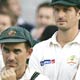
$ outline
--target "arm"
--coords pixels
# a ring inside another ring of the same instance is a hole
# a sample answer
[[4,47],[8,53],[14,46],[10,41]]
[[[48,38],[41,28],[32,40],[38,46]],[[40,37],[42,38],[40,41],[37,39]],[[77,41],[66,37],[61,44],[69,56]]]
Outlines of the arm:
[[33,48],[33,51],[29,61],[29,68],[33,69],[38,72],[43,73],[43,69],[41,65],[40,64],[41,58],[42,60],[43,53],[41,51],[40,47],[38,48],[37,46]]
[[72,80],[80,80],[80,66],[79,64],[78,69]]

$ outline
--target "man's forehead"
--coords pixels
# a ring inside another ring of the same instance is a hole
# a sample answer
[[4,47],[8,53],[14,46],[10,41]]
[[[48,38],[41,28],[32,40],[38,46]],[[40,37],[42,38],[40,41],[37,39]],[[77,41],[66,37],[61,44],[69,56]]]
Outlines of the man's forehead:
[[23,45],[25,45],[25,43],[4,43],[1,45],[8,46],[13,46],[11,45],[15,46],[20,45],[18,46]]
[[57,8],[61,9],[62,8],[75,8],[72,6],[67,6],[59,4],[60,5],[57,4],[53,6],[55,10],[56,7]]
[[5,48],[11,50],[19,49],[23,50],[26,49],[25,44],[24,43],[18,44],[11,43],[8,43],[0,45],[3,47],[1,48]]
[[59,4],[56,4],[52,7],[69,7],[71,6],[67,6]]

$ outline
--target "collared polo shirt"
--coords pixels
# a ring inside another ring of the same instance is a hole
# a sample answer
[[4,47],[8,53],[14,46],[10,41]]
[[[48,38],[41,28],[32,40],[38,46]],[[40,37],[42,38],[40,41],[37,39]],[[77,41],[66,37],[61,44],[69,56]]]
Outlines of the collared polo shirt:
[[[30,80],[35,71],[35,70],[27,68],[22,78],[18,80]],[[40,74],[34,79],[37,80],[49,80],[47,77],[41,74]]]
[[78,67],[80,63],[80,31],[73,41],[67,43],[67,45],[66,43],[62,49],[61,45],[57,42],[56,37],[57,32],[52,36],[53,37],[45,41],[41,42],[34,46],[32,55],[31,55],[29,63],[29,67],[32,68],[33,68],[41,73],[42,73],[49,77],[50,79],[51,80],[72,80],[77,71]]

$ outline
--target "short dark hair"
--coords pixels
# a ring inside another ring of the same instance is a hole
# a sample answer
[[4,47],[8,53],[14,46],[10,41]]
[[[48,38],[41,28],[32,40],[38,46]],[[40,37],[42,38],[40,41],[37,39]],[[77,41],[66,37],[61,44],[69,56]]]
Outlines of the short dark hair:
[[78,7],[74,7],[77,13],[79,10],[79,8]]
[[8,8],[8,0],[0,0],[0,7],[3,8],[3,7]]
[[43,3],[42,3],[38,6],[37,11],[37,12],[42,8],[44,7],[49,8],[53,8],[53,6],[49,4],[52,4],[49,2],[45,2]]
[[25,47],[27,48],[31,48],[31,45],[28,40],[26,43],[25,41]]

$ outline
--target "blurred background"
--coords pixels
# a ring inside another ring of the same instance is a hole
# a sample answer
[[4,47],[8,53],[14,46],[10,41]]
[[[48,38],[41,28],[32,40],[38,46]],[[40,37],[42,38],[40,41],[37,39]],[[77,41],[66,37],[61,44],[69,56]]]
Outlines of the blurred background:
[[[0,32],[1,32],[8,28],[9,27],[16,25],[17,25],[26,29],[30,32],[34,40],[37,40],[35,41],[39,42],[51,37],[53,33],[57,30],[55,24],[56,26],[55,19],[53,12],[54,11],[53,6],[50,5],[51,0],[1,0],[0,3],[0,10],[1,8],[0,13],[0,23],[1,27],[2,25],[4,26],[0,28]],[[6,21],[3,20],[7,17],[4,16],[8,16],[8,20],[4,20]],[[51,34],[51,30],[53,30],[52,32]],[[47,29],[45,28],[50,27]],[[4,25],[5,23],[6,25],[6,26]]]
[[39,4],[47,1],[50,2],[52,0],[20,0],[20,2],[22,9],[22,15],[23,17],[28,23],[35,24],[35,15],[36,9]]

